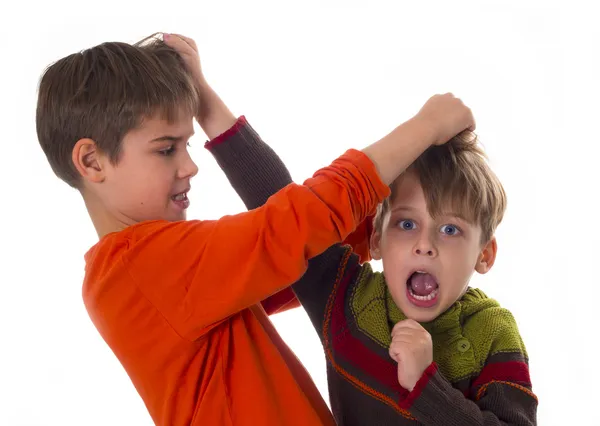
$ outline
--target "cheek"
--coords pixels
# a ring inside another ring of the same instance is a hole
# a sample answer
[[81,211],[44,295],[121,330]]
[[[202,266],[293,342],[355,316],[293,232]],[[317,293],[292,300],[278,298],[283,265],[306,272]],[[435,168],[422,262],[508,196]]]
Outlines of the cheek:
[[389,229],[382,235],[381,242],[381,249],[382,253],[397,253],[405,247],[408,243],[408,235],[404,234],[404,235],[399,231],[395,229]]
[[399,238],[395,236],[391,238],[382,238],[381,245],[382,264],[387,283],[391,291],[392,289],[401,288],[404,292],[405,282],[402,282],[403,278],[406,274],[407,257],[410,257],[410,242],[405,238]]
[[470,276],[473,272],[478,258],[479,252],[477,249],[473,249],[472,245],[464,241],[455,241],[451,244],[447,244],[446,247],[444,259],[446,264],[452,268],[457,278],[461,277]]
[[126,164],[126,167],[119,167],[116,169],[115,192],[118,192],[123,200],[138,205],[151,203],[151,200],[169,191],[171,181],[165,177],[164,165],[159,161],[147,161],[143,162]]

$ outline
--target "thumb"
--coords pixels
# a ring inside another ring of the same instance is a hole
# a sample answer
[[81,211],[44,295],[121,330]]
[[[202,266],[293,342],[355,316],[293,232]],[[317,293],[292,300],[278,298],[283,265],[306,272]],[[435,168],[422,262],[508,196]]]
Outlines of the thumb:
[[391,345],[388,352],[390,357],[396,362],[399,363],[400,360],[399,353],[394,347],[395,346]]

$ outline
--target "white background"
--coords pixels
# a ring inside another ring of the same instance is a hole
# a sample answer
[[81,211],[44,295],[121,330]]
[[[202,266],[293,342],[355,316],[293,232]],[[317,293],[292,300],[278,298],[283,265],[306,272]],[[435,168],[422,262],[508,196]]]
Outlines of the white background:
[[[434,93],[452,91],[474,109],[479,134],[510,198],[506,218],[498,230],[499,254],[494,270],[473,282],[514,312],[529,352],[534,390],[539,397],[539,425],[600,425],[598,355],[599,240],[598,203],[598,138],[600,80],[599,33],[592,8],[584,3],[448,2],[442,3],[404,2],[310,1],[277,3],[214,1],[178,2],[73,2],[58,0],[44,3],[14,2],[11,13],[3,7],[0,30],[1,147],[0,164],[0,425],[151,425],[151,420],[126,374],[89,321],[81,300],[84,253],[97,239],[80,197],[53,175],[38,144],[34,123],[37,84],[44,67],[61,57],[105,41],[134,42],[156,31],[179,32],[197,39],[206,76],[236,114],[245,114],[264,139],[281,155],[298,183],[350,147],[362,148],[411,116]],[[192,140],[193,155],[201,167],[192,192],[191,218],[215,218],[244,209],[203,145],[202,131]],[[301,309],[272,318],[278,329],[308,369],[323,394],[327,395],[323,353],[313,330]]]

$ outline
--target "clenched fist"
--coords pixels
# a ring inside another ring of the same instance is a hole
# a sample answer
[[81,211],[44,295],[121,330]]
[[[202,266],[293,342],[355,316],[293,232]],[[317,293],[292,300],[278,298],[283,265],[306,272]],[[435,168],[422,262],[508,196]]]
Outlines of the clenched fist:
[[413,320],[407,319],[396,324],[393,329],[391,334],[392,340],[389,350],[390,357],[398,363],[398,380],[400,385],[409,391],[413,390],[416,384],[423,374],[425,370],[433,361],[433,353],[431,336],[420,324]]
[[473,131],[475,130],[476,126],[472,112],[461,100],[450,93],[440,95],[434,95],[428,100],[415,117],[425,122],[427,127],[431,128],[434,132],[435,138],[434,145],[440,145],[444,144],[453,137],[467,129]]
[[200,85],[205,84],[205,80],[200,63],[200,58],[197,46],[194,40],[188,37],[178,34],[168,34],[164,33],[163,38],[164,42],[170,47],[177,51],[177,52],[183,60],[196,85]]

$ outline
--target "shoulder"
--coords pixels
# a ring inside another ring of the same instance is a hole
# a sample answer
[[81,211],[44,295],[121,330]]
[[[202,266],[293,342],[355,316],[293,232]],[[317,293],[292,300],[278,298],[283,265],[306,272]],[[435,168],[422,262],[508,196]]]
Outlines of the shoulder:
[[511,311],[501,306],[496,300],[489,298],[480,290],[474,289],[480,297],[475,303],[480,305],[474,313],[465,318],[463,326],[466,334],[472,337],[482,348],[486,348],[489,356],[499,353],[516,352],[526,354],[525,346],[521,337],[518,326],[517,321]]
[[[100,269],[125,258],[153,258],[160,252],[164,253],[176,246],[182,247],[182,243],[200,235],[201,228],[206,228],[211,221],[186,221],[172,222],[160,220],[161,221],[146,221],[126,228],[118,232],[107,234],[85,253],[84,258],[86,265],[86,275],[94,271],[96,276]],[[194,239],[198,242],[198,238]]]
[[165,238],[175,238],[184,236],[189,233],[199,230],[207,226],[215,221],[186,220],[184,221],[171,222],[163,220],[148,221],[137,224],[126,229],[121,232],[121,237],[129,240],[133,242],[138,242],[145,239],[158,237]]
[[[370,263],[369,262],[365,262],[360,269],[357,270],[354,277],[355,279],[351,291],[351,302],[357,310],[361,311],[375,300],[378,300],[385,303],[387,290],[384,277],[382,273],[374,271]],[[355,258],[354,261],[358,264],[358,256],[354,254]]]

